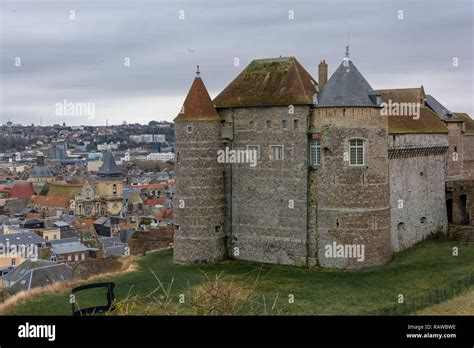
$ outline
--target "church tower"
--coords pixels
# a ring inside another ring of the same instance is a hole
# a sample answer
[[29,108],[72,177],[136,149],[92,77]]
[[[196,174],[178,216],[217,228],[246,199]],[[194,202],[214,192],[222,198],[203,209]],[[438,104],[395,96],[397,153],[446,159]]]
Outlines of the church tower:
[[98,194],[100,202],[96,203],[96,215],[119,215],[123,207],[123,182],[122,171],[119,169],[111,152],[108,151],[103,154],[103,163],[97,173],[99,179],[97,187],[98,189]]
[[175,128],[176,161],[175,170],[177,179],[176,190],[173,201],[174,218],[175,222],[174,251],[174,263],[210,262],[222,260],[225,256],[224,219],[224,164],[217,162],[218,151],[222,146],[222,132],[221,119],[212,102],[205,86],[200,76],[198,67],[197,75],[194,80],[178,116],[174,119]]
[[388,118],[380,114],[380,94],[372,88],[349,58],[349,52],[347,47],[345,58],[318,94],[312,120],[313,135],[310,144],[320,149],[320,162],[314,167],[315,179],[310,187],[317,197],[315,239],[318,243],[310,254],[317,255],[318,263],[321,267],[334,268],[361,268],[383,264],[389,261],[391,256],[388,145]]

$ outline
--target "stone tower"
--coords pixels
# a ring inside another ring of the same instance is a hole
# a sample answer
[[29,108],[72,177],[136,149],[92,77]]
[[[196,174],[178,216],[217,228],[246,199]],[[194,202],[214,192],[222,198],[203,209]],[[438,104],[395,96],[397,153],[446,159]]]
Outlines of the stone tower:
[[224,164],[217,162],[218,151],[222,146],[222,130],[221,119],[212,102],[198,71],[178,116],[174,119],[175,125],[176,163],[175,169],[177,178],[176,192],[173,200],[175,225],[174,248],[174,262],[181,263],[204,262],[210,262],[222,260],[225,256],[224,213]]
[[315,167],[309,189],[315,197],[316,205],[316,231],[309,231],[315,241],[314,250],[310,250],[310,255],[317,255],[318,263],[321,267],[334,268],[361,268],[383,264],[389,261],[391,256],[389,169],[387,141],[388,135],[388,121],[386,116],[380,116],[380,94],[371,87],[349,58],[347,49],[346,57],[321,90],[317,98],[312,119],[312,140],[320,146],[321,162]]
[[97,175],[99,179],[97,186],[98,190],[98,194],[100,202],[96,205],[96,213],[102,215],[119,215],[123,207],[123,183],[122,172],[115,162],[113,155],[109,150],[103,154],[103,163],[100,169],[98,170]]

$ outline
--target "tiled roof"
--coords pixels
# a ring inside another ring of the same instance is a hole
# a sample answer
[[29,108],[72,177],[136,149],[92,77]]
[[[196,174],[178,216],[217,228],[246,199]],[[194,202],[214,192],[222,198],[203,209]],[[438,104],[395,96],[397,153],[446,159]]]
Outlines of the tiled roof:
[[28,182],[19,182],[14,185],[12,190],[11,191],[10,197],[20,199],[30,199],[35,193],[32,183]]
[[281,58],[258,59],[252,61],[213,101],[217,108],[232,107],[259,106],[284,105],[308,105],[313,103],[313,97],[316,92],[317,82],[303,67],[295,57],[279,57]]
[[453,115],[464,121],[464,128],[466,133],[474,133],[474,120],[466,113],[462,113],[455,112]]
[[32,204],[55,207],[68,207],[69,205],[69,197],[53,195],[49,195],[47,196],[33,196],[31,200]]
[[374,91],[368,82],[358,70],[351,60],[350,61],[347,57],[339,66],[326,83],[320,92],[317,99],[318,99],[316,107],[377,107],[377,105],[369,96]]
[[165,197],[159,197],[161,198],[154,197],[146,200],[145,204],[148,206],[163,205],[165,201]]
[[216,110],[207,90],[201,78],[198,75],[194,80],[181,109],[180,113],[177,116],[174,121],[187,120],[220,120],[220,117]]
[[400,102],[421,103],[426,99],[426,95],[423,86],[417,88],[410,88],[388,89],[383,89],[379,90],[381,97],[383,101],[388,102],[389,98],[393,102],[402,103]]
[[[420,117],[418,118],[414,115],[410,115],[388,116],[389,134],[415,134],[438,133],[449,133],[446,127],[437,115],[427,106],[420,106]],[[390,100],[392,103],[415,103],[420,104],[425,98],[425,93],[422,86],[419,88],[390,89],[379,90],[383,102],[388,103]]]

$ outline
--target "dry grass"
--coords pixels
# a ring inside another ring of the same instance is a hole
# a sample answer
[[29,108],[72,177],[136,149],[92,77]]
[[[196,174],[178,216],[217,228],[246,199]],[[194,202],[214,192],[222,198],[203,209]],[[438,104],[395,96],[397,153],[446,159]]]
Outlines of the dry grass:
[[157,283],[157,288],[143,296],[131,295],[132,289],[128,293],[127,297],[114,303],[115,310],[108,315],[148,315],[152,314],[167,315],[187,315],[191,314],[207,316],[212,315],[269,315],[282,314],[282,310],[277,305],[279,301],[278,293],[267,305],[265,296],[260,297],[256,291],[260,277],[260,273],[252,280],[251,285],[247,283],[236,283],[231,279],[224,279],[223,273],[210,277],[205,272],[201,283],[193,287],[188,286],[187,290],[173,298],[173,291],[174,278],[166,287],[151,268],[150,270]]
[[470,315],[470,316],[474,315],[474,288],[456,297],[438,304],[428,307],[416,313],[416,315]]
[[138,266],[136,262],[139,257],[137,256],[130,256],[119,259],[122,264],[120,270],[113,272],[99,274],[87,279],[79,279],[62,282],[57,282],[51,285],[44,287],[35,288],[28,291],[22,291],[17,293],[12,296],[7,298],[4,302],[0,303],[0,315],[6,313],[10,309],[18,305],[29,301],[34,298],[48,294],[59,294],[63,292],[67,289],[88,283],[92,280],[106,276],[112,276],[125,274],[137,270]]

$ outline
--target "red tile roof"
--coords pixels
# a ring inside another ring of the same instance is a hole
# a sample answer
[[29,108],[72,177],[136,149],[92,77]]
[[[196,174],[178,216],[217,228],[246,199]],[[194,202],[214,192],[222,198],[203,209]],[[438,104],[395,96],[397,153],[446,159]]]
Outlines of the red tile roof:
[[204,120],[209,121],[216,120],[220,120],[220,117],[216,110],[207,90],[201,78],[196,76],[185,100],[181,111],[175,119],[174,121],[187,120]]
[[68,207],[69,205],[69,198],[67,197],[61,196],[50,195],[46,196],[33,196],[31,200],[32,204],[55,207]]
[[34,195],[36,194],[33,187],[32,183],[28,182],[19,182],[21,183],[16,183],[11,191],[11,195],[9,195],[13,198],[22,199],[29,199]]
[[150,198],[145,201],[145,204],[149,206],[162,205],[164,204],[165,200],[165,198],[163,197],[158,198],[156,197],[152,197],[154,198]]

